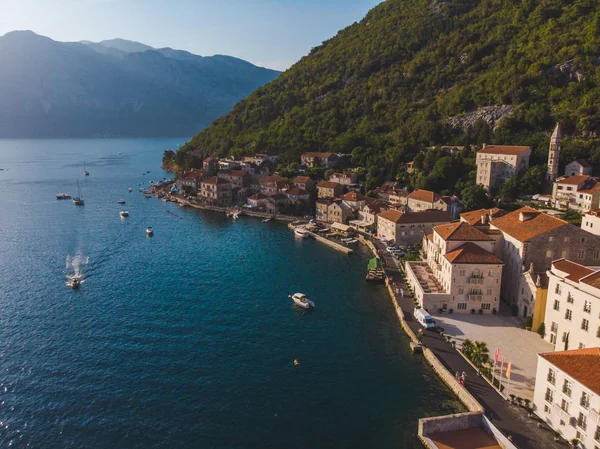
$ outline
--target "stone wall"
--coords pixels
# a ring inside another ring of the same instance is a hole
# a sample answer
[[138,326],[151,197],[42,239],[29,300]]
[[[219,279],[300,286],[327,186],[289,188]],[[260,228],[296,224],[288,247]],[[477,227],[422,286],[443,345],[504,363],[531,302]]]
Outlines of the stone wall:
[[483,427],[482,416],[483,418],[483,412],[467,412],[467,413],[447,415],[438,417],[424,418],[419,420],[418,429],[418,435],[428,435],[439,432],[448,432],[458,430],[462,430],[470,428]]

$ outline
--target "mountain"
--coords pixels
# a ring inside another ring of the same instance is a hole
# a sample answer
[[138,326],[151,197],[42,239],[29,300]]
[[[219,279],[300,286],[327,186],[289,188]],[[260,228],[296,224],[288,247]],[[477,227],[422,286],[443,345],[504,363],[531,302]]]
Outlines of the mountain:
[[0,137],[81,137],[104,136],[147,137],[189,136],[211,123],[215,118],[228,112],[234,104],[257,88],[276,78],[280,72],[258,67],[233,57],[223,56],[202,57],[185,52],[169,49],[154,49],[143,44],[117,39],[96,43],[86,42],[68,43],[55,41],[28,31],[17,31],[0,36]]
[[[600,3],[593,0],[388,0],[373,8],[362,21],[351,25],[317,47],[274,81],[257,90],[183,146],[179,160],[187,160],[188,165],[208,154],[271,152],[284,154],[284,160],[294,161],[302,151],[333,151],[351,154],[354,162],[367,168],[367,188],[385,180],[404,176],[403,163],[410,161],[427,145],[488,143],[529,144],[534,148],[533,164],[543,164],[547,156],[549,136],[556,122],[560,121],[563,131],[563,158],[586,156],[600,164],[600,150],[596,136],[600,129]],[[427,185],[426,174],[419,180],[406,180],[414,184]]]

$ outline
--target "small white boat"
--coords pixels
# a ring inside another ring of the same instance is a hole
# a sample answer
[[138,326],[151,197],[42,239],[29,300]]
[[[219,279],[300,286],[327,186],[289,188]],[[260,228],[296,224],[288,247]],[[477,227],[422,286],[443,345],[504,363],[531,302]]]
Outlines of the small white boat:
[[305,238],[309,237],[309,231],[303,228],[296,228],[294,231],[296,236],[301,238]]
[[123,218],[129,217],[129,212],[127,211],[121,211],[120,213],[120,217]]
[[134,190],[131,188],[132,187],[128,188],[128,192],[132,192]]
[[262,223],[269,223],[271,220],[271,218],[266,218],[262,220]]
[[147,237],[148,236],[150,237],[154,235],[152,227],[148,227],[146,230]]
[[118,199],[118,204],[119,204],[123,205],[127,203],[126,202],[124,199],[120,199],[119,201]]
[[342,238],[341,241],[346,244],[350,244],[357,243],[358,241],[357,239],[353,238]]
[[80,277],[76,276],[70,278],[69,282],[66,284],[74,290],[78,290],[81,285],[81,281]]
[[293,300],[296,305],[305,309],[315,308],[315,303],[308,299],[306,295],[302,293],[296,293],[294,294],[289,296],[289,298]]

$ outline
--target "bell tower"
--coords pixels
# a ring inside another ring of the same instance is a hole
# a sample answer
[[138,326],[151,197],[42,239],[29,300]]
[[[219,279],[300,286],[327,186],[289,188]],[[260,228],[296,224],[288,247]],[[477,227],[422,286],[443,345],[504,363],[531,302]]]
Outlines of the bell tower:
[[553,133],[551,137],[549,150],[548,163],[547,175],[547,179],[551,184],[558,176],[559,163],[560,149],[561,141],[562,137],[559,123],[557,123]]

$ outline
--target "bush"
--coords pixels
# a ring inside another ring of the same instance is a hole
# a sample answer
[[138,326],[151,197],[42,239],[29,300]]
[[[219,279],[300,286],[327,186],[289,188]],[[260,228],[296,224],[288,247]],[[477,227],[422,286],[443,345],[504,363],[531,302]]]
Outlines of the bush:
[[537,332],[543,339],[545,336],[545,323],[541,323],[537,331]]
[[529,316],[528,316],[525,321],[525,327],[530,329],[532,327],[533,321],[533,317]]

